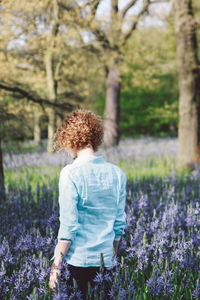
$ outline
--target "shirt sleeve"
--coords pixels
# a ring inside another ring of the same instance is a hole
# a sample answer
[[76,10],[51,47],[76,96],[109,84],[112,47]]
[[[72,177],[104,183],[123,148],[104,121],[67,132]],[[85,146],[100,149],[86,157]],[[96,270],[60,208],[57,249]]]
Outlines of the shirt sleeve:
[[73,241],[75,237],[77,231],[80,225],[79,226],[78,219],[78,212],[77,208],[78,200],[78,194],[77,189],[71,177],[69,172],[65,169],[63,169],[60,174],[59,185],[59,206],[60,212],[59,217],[60,225],[57,238],[59,239],[57,240],[69,240]]
[[119,190],[119,200],[118,204],[117,215],[114,224],[114,228],[115,236],[114,240],[118,241],[124,233],[124,231],[126,224],[126,215],[125,211],[126,197],[126,177],[124,173],[122,173],[120,189]]

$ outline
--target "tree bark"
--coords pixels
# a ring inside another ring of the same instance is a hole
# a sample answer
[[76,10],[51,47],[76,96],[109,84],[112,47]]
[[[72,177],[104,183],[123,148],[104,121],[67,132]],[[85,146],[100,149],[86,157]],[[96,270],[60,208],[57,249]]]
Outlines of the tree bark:
[[55,130],[55,112],[52,108],[48,109],[48,138],[47,151],[50,153],[54,152],[53,151],[53,137]]
[[60,127],[63,121],[62,120],[60,116],[58,114],[56,117],[56,127]]
[[106,83],[106,99],[104,115],[104,138],[103,145],[106,147],[116,145],[118,145],[119,141],[119,124],[120,102],[120,86],[121,84],[119,68],[117,65],[110,65],[107,72]]
[[[53,19],[54,17],[53,24],[51,34],[51,41],[50,46],[47,50],[46,59],[46,69],[47,81],[49,93],[49,98],[51,102],[55,103],[57,99],[57,82],[55,78],[55,72],[53,63],[54,59],[54,49],[56,45],[56,38],[58,34],[59,28],[59,22],[58,18],[59,12],[59,7],[57,1],[58,0],[53,0]],[[55,122],[56,118],[55,111],[53,108],[49,108],[47,114],[48,112],[48,120],[49,118],[48,127],[48,139],[47,150],[49,153],[53,152],[53,137],[55,130]]]
[[36,107],[34,110],[34,144],[37,145],[35,146],[40,145],[41,141],[41,135],[40,120],[41,115],[39,109]]
[[[121,78],[121,67],[123,60],[124,55],[123,48],[132,33],[136,28],[141,16],[147,11],[150,4],[149,0],[144,0],[143,6],[141,10],[136,17],[132,19],[131,25],[127,32],[123,34],[122,28],[123,24],[123,20],[126,14],[129,10],[137,1],[131,1],[120,14],[117,0],[111,0],[111,22],[110,26],[111,36],[105,39],[106,35],[103,35],[103,45],[104,53],[107,61],[106,62],[107,73],[106,80],[106,99],[104,115],[104,139],[103,143],[105,147],[118,145],[120,137],[119,123],[120,115],[120,100]],[[99,39],[101,42],[102,35],[100,35]]]
[[179,82],[179,117],[178,136],[179,148],[178,146],[177,163],[178,167],[183,167],[188,166],[195,161],[197,153],[198,137],[198,105],[200,101],[200,75],[198,67],[197,45],[196,28],[195,20],[194,20],[192,8],[192,0],[173,0],[174,14],[174,21],[176,36],[176,43],[177,59]]
[[[53,54],[51,50],[49,50],[47,54],[46,61],[46,67],[47,81],[49,93],[49,97],[50,101],[55,102],[57,97],[56,88],[53,71]],[[55,110],[52,108],[48,108],[47,112],[48,114],[48,139],[47,150],[49,153],[53,152],[53,137],[55,130]]]

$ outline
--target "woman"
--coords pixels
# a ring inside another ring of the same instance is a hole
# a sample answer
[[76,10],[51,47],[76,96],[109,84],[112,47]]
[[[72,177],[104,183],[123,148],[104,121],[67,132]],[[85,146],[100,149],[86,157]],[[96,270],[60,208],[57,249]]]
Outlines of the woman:
[[68,265],[71,276],[71,280],[73,276],[77,282],[78,288],[81,292],[85,300],[89,281],[91,285],[96,273],[100,269],[101,261],[101,253],[103,254],[104,266],[107,268],[112,266],[113,254],[113,246],[116,254],[118,249],[120,239],[123,234],[126,223],[125,205],[126,193],[126,176],[119,167],[104,160],[103,156],[96,156],[95,153],[102,142],[103,136],[103,126],[101,118],[97,115],[90,111],[82,109],[77,109],[68,115],[64,122],[57,130],[54,137],[54,144],[56,149],[64,150],[68,152],[74,160],[73,163],[66,166],[61,170],[59,182],[59,187],[60,225],[57,238],[58,242],[54,251],[53,261],[49,282],[50,288],[54,291],[56,286],[57,276],[60,272],[59,267],[64,257]]

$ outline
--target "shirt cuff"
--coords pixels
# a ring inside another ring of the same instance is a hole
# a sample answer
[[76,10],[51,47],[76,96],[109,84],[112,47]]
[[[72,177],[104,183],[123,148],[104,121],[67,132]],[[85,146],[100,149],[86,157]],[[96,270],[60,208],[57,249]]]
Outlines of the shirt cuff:
[[76,232],[68,232],[70,231],[63,233],[64,229],[64,228],[61,227],[63,226],[60,226],[57,237],[58,240],[69,240],[73,241],[76,235]]

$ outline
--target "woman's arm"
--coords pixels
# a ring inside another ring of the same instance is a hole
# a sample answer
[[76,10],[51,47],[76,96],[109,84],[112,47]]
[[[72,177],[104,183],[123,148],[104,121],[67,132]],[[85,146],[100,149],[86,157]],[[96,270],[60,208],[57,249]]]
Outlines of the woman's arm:
[[68,169],[66,167],[62,169],[60,174],[59,185],[59,204],[60,212],[59,216],[60,224],[58,232],[58,237],[57,235],[58,241],[54,262],[56,266],[60,264],[62,260],[62,256],[66,256],[66,254],[74,238],[79,227],[77,206],[78,200],[78,194],[75,185],[70,176]]
[[117,254],[118,249],[120,242],[120,240],[115,240],[113,241],[113,245],[115,252],[116,256]]
[[71,241],[65,240],[58,240],[58,243],[55,257],[54,262],[55,265],[59,267],[68,250],[71,244]]
[[78,212],[77,208],[78,202],[78,197],[79,197],[77,189],[71,177],[69,170],[65,167],[66,168],[63,168],[60,174],[59,185],[59,203],[60,213],[59,218],[60,224],[58,232],[58,237],[57,235],[58,240],[62,240],[64,239],[73,241],[80,226],[78,222]]
[[56,251],[50,275],[49,286],[54,291],[56,287],[57,280],[57,276],[60,272],[59,268],[61,263],[63,259],[66,255],[69,248],[76,235],[76,233],[79,227],[77,206],[78,200],[78,194],[75,185],[71,179],[71,177],[66,167],[60,172],[59,187],[59,197],[60,217],[59,215],[60,224],[57,239],[58,237],[58,243],[56,247]]
[[59,268],[64,256],[65,256],[71,244],[71,241],[69,240],[58,240],[57,248],[55,258],[53,263],[52,266],[50,274],[49,282],[49,286],[54,292],[56,288],[57,279],[58,274],[59,275],[61,271]]
[[[119,189],[119,200],[118,205],[116,218],[114,224],[114,228],[115,236],[114,240],[116,241],[120,240],[121,236],[124,234],[124,230],[126,225],[126,214],[125,210],[126,198],[126,176],[122,171],[121,182]],[[119,246],[119,243],[118,244]]]

